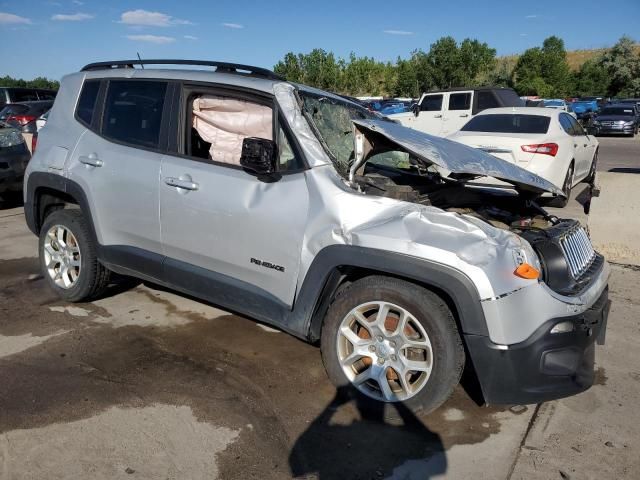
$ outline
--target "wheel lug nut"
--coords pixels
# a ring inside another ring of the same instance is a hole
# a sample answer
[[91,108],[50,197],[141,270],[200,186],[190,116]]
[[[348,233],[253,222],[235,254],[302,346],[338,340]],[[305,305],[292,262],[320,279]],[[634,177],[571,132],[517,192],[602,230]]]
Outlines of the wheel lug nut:
[[374,345],[370,345],[369,347],[369,351],[371,352],[375,352],[376,348]]
[[377,336],[377,341],[380,342],[384,341],[383,340],[383,337],[380,335]]
[[378,364],[382,365],[382,363],[383,365],[385,361],[384,358],[380,357],[379,359],[378,357]]
[[394,348],[395,348],[396,344],[395,341],[390,341],[390,346]]
[[397,359],[396,355],[391,355],[391,357],[390,357],[392,361],[396,361]]

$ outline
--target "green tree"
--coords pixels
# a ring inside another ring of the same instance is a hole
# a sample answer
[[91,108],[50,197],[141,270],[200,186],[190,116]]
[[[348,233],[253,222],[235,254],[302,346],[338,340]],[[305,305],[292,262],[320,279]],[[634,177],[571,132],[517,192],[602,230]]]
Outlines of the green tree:
[[59,82],[57,81],[48,79],[44,77],[38,77],[32,80],[16,79],[8,75],[3,76],[5,77],[0,77],[0,86],[7,87],[21,87],[36,88],[51,89],[55,90],[59,89]]
[[634,53],[634,42],[629,36],[623,36],[613,47],[603,54],[601,62],[602,67],[607,71],[610,81],[608,93],[612,96],[640,96],[640,53]]
[[448,36],[441,38],[431,45],[426,57],[433,80],[433,83],[436,88],[448,88],[459,85],[461,77],[462,65],[462,60],[457,43],[453,37]]
[[461,43],[459,50],[460,64],[461,62],[460,71],[459,86],[477,86],[482,82],[485,75],[495,69],[496,62],[495,58],[496,54],[496,50],[490,47],[485,43],[481,43],[477,40],[472,40],[468,38]]
[[566,52],[564,48],[564,43],[560,38],[553,36],[544,40],[542,48],[537,47],[528,49],[519,57],[513,72],[513,84],[520,95],[537,95],[545,97],[558,97],[567,95],[571,88],[571,75],[566,59]]
[[602,63],[602,59],[591,59],[582,64],[579,69],[574,75],[574,93],[579,96],[590,96],[607,94],[609,90],[610,78],[607,70]]

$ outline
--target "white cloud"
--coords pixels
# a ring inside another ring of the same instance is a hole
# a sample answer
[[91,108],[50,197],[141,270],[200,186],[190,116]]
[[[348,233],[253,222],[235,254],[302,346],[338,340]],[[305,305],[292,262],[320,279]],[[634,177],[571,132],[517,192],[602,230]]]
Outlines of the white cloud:
[[410,35],[414,35],[414,32],[410,31],[400,30],[383,30],[383,34],[384,33],[392,35],[403,35],[405,36]]
[[528,36],[528,34],[526,33],[520,33],[519,35],[522,37]]
[[236,23],[222,23],[222,26],[227,28],[236,29],[243,29],[244,27],[244,25]]
[[158,12],[152,12],[140,9],[136,10],[133,10],[122,13],[120,23],[137,26],[145,26],[168,27],[174,25],[192,25],[192,22],[186,20],[178,19],[164,13]]
[[529,14],[531,15],[526,15],[525,18],[530,19],[538,18],[540,16],[536,14]]
[[172,43],[176,40],[174,37],[151,35],[145,34],[147,35],[127,35],[126,38],[133,41],[145,42],[159,44],[165,44]]
[[72,3],[79,6],[85,5],[83,4],[85,3],[79,0],[72,0]]
[[32,24],[32,21],[30,19],[16,15],[8,13],[0,12],[0,25],[8,25],[13,24],[11,25],[22,24]]
[[184,35],[184,38],[190,40],[198,40],[198,37],[190,35]]
[[95,16],[91,14],[79,13],[74,14],[57,14],[52,16],[50,20],[59,21],[82,21],[89,20],[95,18]]

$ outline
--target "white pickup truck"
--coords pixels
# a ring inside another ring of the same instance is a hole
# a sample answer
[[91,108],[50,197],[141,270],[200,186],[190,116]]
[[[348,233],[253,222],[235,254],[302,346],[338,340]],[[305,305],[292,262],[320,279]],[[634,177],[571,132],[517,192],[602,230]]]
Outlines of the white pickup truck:
[[473,89],[458,88],[424,93],[414,108],[412,112],[408,112],[388,115],[388,117],[397,121],[403,125],[436,136],[445,137],[457,131],[473,116],[484,109],[502,107],[519,107],[524,106],[524,102],[519,98],[515,91],[509,88],[493,87],[482,87]]

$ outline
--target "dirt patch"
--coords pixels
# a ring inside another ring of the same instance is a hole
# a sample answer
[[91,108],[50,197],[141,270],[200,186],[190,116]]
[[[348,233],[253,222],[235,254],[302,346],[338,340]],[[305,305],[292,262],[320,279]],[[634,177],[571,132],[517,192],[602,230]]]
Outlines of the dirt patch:
[[[286,478],[295,475],[318,475],[322,478],[380,478],[411,459],[441,458],[450,446],[479,443],[500,430],[500,417],[511,414],[503,409],[478,407],[460,387],[443,407],[427,417],[418,418],[399,407],[400,421],[388,422],[383,411],[369,408],[338,391],[329,383],[322,367],[319,349],[287,335],[263,330],[253,321],[233,315],[211,318],[212,307],[178,298],[179,307],[165,296],[165,292],[144,286],[92,303],[69,306],[54,296],[42,278],[37,276],[37,262],[34,258],[0,262],[0,335],[51,335],[62,330],[69,331],[0,359],[0,375],[4,387],[0,392],[0,434],[22,429],[41,429],[95,418],[113,409],[145,409],[159,404],[189,408],[195,420],[241,433],[218,458],[220,478]],[[149,311],[157,312],[155,322],[143,325],[134,323]]]

